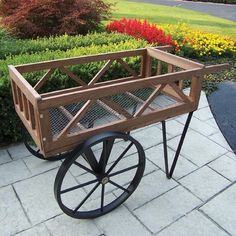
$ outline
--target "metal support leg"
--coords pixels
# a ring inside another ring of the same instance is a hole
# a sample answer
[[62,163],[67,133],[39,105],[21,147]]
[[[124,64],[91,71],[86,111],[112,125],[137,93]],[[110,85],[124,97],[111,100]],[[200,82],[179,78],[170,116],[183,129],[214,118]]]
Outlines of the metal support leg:
[[172,165],[171,166],[170,170],[169,171],[168,162],[168,152],[167,147],[166,130],[166,122],[164,121],[162,121],[162,126],[163,142],[164,154],[165,168],[166,176],[169,180],[171,178],[175,169],[177,161],[178,161],[179,156],[184,140],[190,123],[193,113],[194,112],[190,112],[188,115],[183,131],[177,148]]

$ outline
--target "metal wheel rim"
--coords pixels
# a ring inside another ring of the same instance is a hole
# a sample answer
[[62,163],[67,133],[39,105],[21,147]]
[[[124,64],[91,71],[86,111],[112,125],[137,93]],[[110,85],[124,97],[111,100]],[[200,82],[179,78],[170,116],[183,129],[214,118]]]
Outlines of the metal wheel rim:
[[[68,215],[74,218],[84,219],[91,218],[95,218],[106,214],[116,208],[120,205],[126,200],[130,197],[137,187],[140,182],[143,175],[144,170],[145,166],[145,155],[142,146],[137,141],[127,134],[115,132],[110,132],[108,133],[100,134],[93,137],[81,145],[73,151],[71,157],[66,159],[63,163],[58,172],[55,180],[54,189],[54,194],[57,201],[61,209]],[[135,146],[137,150],[138,160],[138,166],[135,175],[127,188],[126,187],[127,192],[125,191],[118,197],[114,200],[105,206],[103,206],[103,210],[101,212],[101,207],[95,210],[85,211],[81,211],[77,210],[76,212],[64,205],[61,198],[61,186],[64,178],[67,172],[77,158],[77,157],[81,155],[86,148],[96,144],[107,139],[112,139],[112,138],[116,139],[120,138],[126,141],[127,140],[131,141],[132,145],[136,145]]]

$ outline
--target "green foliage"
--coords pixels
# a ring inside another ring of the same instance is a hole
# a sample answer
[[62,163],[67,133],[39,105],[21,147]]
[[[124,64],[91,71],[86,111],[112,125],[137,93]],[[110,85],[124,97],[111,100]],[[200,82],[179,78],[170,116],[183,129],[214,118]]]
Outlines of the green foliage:
[[114,34],[102,33],[88,34],[84,36],[80,35],[76,36],[70,36],[66,35],[55,37],[44,38],[40,38],[33,40],[19,40],[9,37],[5,30],[0,28],[0,40],[1,44],[0,51],[0,59],[4,59],[11,54],[12,56],[26,53],[31,54],[38,52],[49,51],[59,50],[64,51],[75,48],[80,47],[86,47],[92,45],[106,45],[110,43],[116,43],[127,40],[133,38],[123,34]]
[[[44,50],[33,53],[29,51],[29,52],[13,56],[7,56],[4,60],[0,60],[0,118],[1,122],[0,131],[0,142],[15,141],[20,140],[20,121],[15,112],[12,97],[10,83],[8,76],[8,72],[7,65],[14,65],[38,62],[42,61],[65,58],[82,56],[83,55],[96,54],[141,48],[148,44],[144,41],[132,39],[126,36],[125,37],[115,34],[106,37],[106,33],[100,38],[96,33],[93,40],[93,35],[82,37],[81,40],[85,39],[83,43],[81,42],[77,44],[82,45],[90,45],[82,47],[76,47],[66,50],[67,44],[66,39],[64,43],[65,47],[65,51],[59,50],[56,45],[53,51],[53,39],[47,44],[45,39],[38,40],[40,46],[43,50],[43,43],[50,45],[51,49]],[[63,74],[56,70],[47,83],[40,92],[45,92],[75,86],[74,81]],[[84,81],[88,82],[99,70],[103,66],[104,62],[99,62],[97,63],[92,63],[72,66],[70,69],[73,73],[78,74]],[[125,76],[127,72],[118,64],[114,63],[106,74],[102,79],[107,80],[113,79]],[[38,81],[45,72],[44,70],[39,72],[24,74],[24,75],[28,82],[33,85]],[[137,71],[139,66],[139,61],[137,58],[133,58],[126,61]],[[59,41],[55,44],[60,46],[59,40],[63,40],[63,37],[56,39]],[[106,44],[103,44],[103,39],[105,42],[105,38],[107,38]],[[91,41],[98,43],[98,45],[93,44]],[[31,45],[34,45],[33,40]],[[101,40],[96,41],[98,38]]]

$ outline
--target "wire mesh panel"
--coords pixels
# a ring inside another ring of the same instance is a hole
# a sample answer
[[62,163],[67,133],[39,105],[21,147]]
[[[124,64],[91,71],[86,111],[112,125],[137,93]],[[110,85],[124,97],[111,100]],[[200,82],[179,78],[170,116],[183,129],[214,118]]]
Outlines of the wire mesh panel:
[[[87,101],[83,101],[76,103],[68,104],[64,106],[50,108],[49,110],[51,130],[52,135],[55,140],[69,125],[69,131],[65,134],[73,135],[77,135],[81,131],[106,125],[115,121],[117,121],[135,117],[136,112],[139,110],[152,95],[155,90],[155,87],[149,87],[128,91],[123,93],[119,93],[96,100],[82,116],[77,120],[76,117],[82,110]],[[161,108],[175,104],[177,101],[163,94],[160,94],[154,97],[152,102],[146,107],[143,113],[143,115]],[[74,119],[76,119],[75,124],[70,125]]]

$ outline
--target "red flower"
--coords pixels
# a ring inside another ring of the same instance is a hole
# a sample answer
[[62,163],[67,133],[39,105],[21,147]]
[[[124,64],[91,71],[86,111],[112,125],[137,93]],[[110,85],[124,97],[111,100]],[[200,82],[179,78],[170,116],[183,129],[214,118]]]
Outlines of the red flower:
[[148,43],[153,43],[159,45],[170,45],[177,46],[175,41],[174,41],[170,35],[166,35],[164,31],[163,30],[158,28],[155,24],[151,24],[146,21],[147,20],[142,21],[137,19],[128,19],[124,18],[120,20],[118,20],[112,21],[112,22],[108,24],[106,28],[108,32],[115,32],[124,33],[132,36],[139,39],[143,39],[147,40]]

